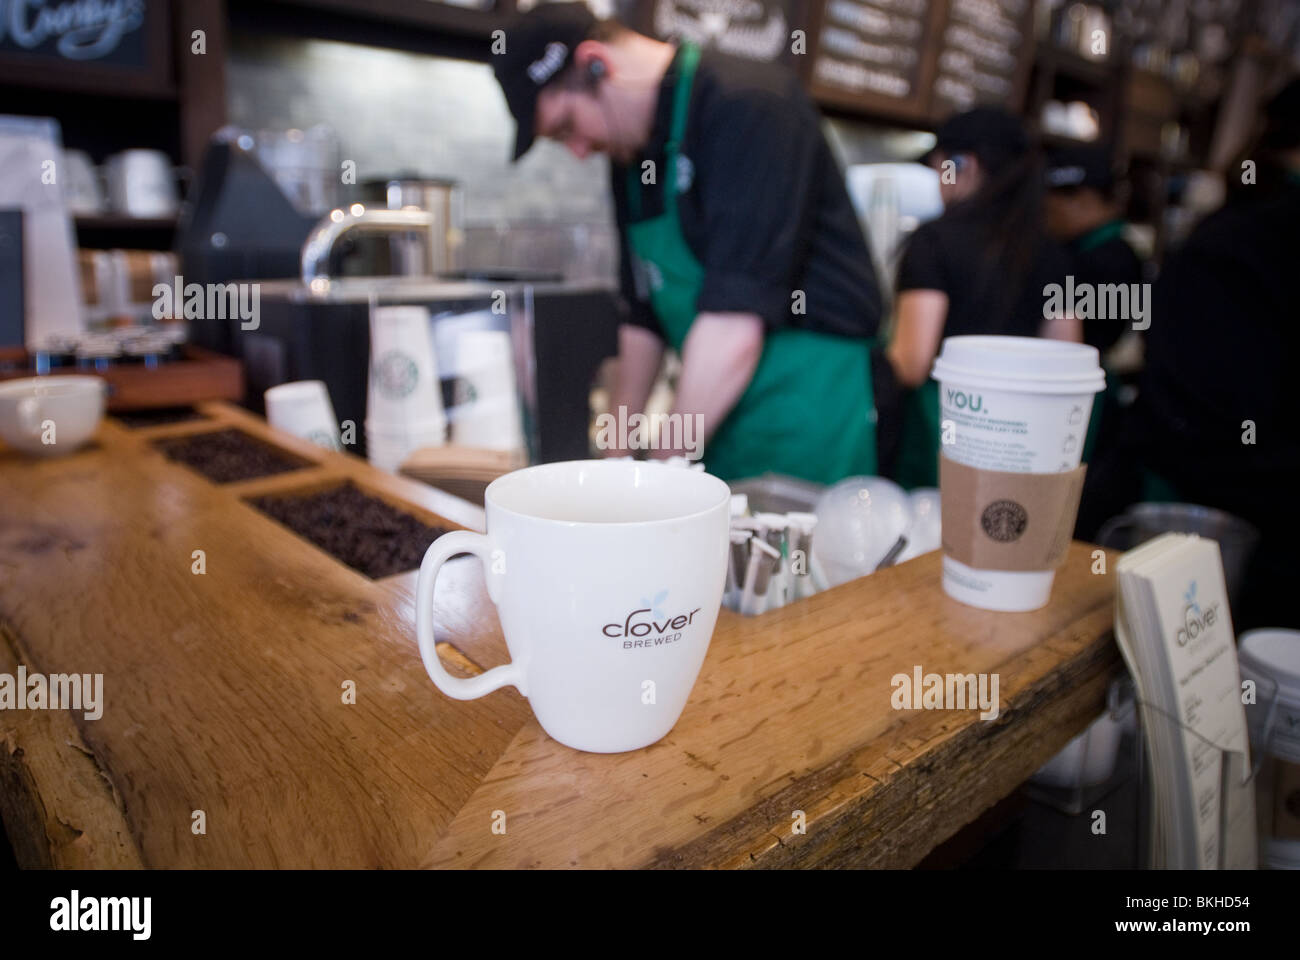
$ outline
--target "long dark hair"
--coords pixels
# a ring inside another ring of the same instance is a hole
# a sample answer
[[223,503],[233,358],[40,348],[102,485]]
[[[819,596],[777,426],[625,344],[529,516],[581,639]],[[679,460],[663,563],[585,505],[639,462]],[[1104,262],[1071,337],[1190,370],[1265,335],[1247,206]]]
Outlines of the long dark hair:
[[981,239],[977,254],[983,259],[979,294],[993,290],[997,313],[989,319],[994,330],[1003,329],[1011,319],[1011,315],[1029,280],[1042,245],[1046,240],[1043,224],[1044,164],[1041,152],[1034,146],[1012,158],[1004,160],[977,148],[974,152],[985,172],[985,181],[973,195],[952,205],[943,215],[977,226]]

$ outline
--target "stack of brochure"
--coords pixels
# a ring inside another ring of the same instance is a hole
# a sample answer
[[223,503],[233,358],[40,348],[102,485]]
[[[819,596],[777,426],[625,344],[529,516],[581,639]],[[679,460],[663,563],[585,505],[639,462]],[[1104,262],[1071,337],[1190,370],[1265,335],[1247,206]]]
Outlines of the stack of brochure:
[[1249,745],[1235,645],[1218,543],[1192,535],[1166,534],[1123,555],[1118,565],[1116,636],[1139,693],[1151,781],[1150,865],[1158,869],[1252,869],[1257,862],[1253,787],[1250,782]]

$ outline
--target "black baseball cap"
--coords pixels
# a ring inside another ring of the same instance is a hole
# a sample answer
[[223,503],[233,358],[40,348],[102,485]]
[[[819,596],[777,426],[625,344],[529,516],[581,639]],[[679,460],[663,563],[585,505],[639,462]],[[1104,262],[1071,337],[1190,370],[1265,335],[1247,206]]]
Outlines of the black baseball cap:
[[540,91],[569,65],[575,48],[588,37],[597,20],[584,2],[540,3],[527,12],[514,16],[502,27],[504,35],[504,51],[493,56],[495,74],[517,126],[513,159],[518,160],[534,143],[537,99]]
[[919,158],[918,162],[929,164],[939,152],[949,155],[972,152],[989,171],[996,171],[1026,153],[1030,146],[1028,136],[1019,118],[1005,110],[993,107],[979,107],[951,116],[936,129],[936,144]]
[[1104,193],[1113,187],[1115,179],[1108,150],[1100,146],[1062,147],[1049,155],[1044,174],[1044,185],[1049,189],[1063,189],[1083,187],[1092,187]]

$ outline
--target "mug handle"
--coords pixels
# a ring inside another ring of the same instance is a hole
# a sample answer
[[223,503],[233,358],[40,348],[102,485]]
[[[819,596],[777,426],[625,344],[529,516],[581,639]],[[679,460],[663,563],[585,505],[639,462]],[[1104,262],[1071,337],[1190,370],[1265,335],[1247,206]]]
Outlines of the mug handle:
[[416,596],[416,624],[419,649],[429,676],[444,694],[458,700],[475,699],[506,685],[514,685],[523,695],[527,696],[523,673],[515,663],[509,662],[471,678],[459,678],[450,674],[442,664],[437,652],[432,623],[434,588],[438,572],[447,559],[462,553],[472,553],[483,562],[486,570],[491,557],[491,540],[484,535],[468,531],[453,531],[443,535],[431,544],[424,557],[418,574]]
[[25,397],[18,401],[16,410],[20,429],[30,436],[38,436],[41,431],[40,405],[39,400],[34,397]]

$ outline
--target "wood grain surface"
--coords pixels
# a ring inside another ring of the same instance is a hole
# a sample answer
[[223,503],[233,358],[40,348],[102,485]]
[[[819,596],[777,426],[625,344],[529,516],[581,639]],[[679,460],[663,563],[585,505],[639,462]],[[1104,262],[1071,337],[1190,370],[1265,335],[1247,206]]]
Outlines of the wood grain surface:
[[[1111,635],[1113,576],[1092,574],[1092,547],[1074,544],[1046,609],[1030,614],[993,614],[962,606],[941,593],[937,552],[754,619],[723,612],[691,700],[673,732],[650,748],[621,755],[583,754],[549,740],[513,687],[467,703],[441,696],[426,675],[414,640],[414,572],[374,581],[350,569],[243,502],[244,497],[351,481],[433,522],[482,530],[482,510],[449,495],[282,434],[238,408],[208,403],[206,420],[133,430],[105,420],[93,446],[59,460],[37,461],[0,449],[0,671],[103,673],[105,706],[100,720],[57,711],[0,712],[0,810],[21,864],[39,866],[352,867],[593,867],[908,866],[1008,793],[1098,715],[1119,660]],[[461,676],[503,663],[508,655],[476,559],[448,563],[438,581],[435,618],[443,660]],[[220,487],[161,456],[150,440],[235,425],[313,461],[304,470]],[[890,678],[919,666],[927,673],[998,673],[1001,713],[986,723],[973,711],[894,710]],[[206,551],[206,574],[191,572],[195,549]],[[356,704],[342,703],[347,680],[356,684]],[[191,829],[198,809],[206,816],[206,833]]]

